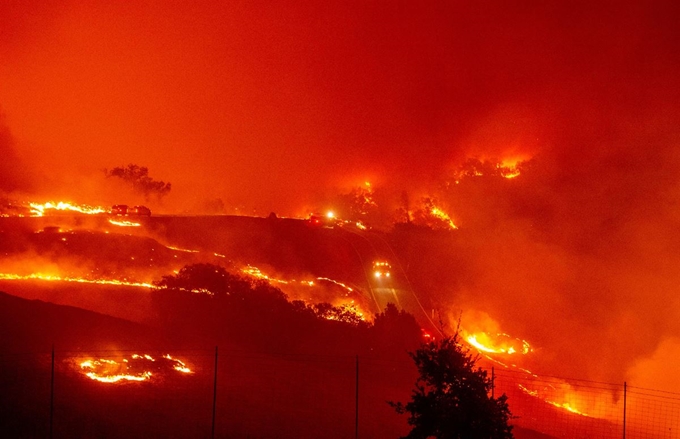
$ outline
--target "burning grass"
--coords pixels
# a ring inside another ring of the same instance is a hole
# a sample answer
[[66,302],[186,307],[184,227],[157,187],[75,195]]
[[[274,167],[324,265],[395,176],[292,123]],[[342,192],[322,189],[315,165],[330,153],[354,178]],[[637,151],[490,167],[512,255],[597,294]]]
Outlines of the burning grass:
[[166,354],[159,357],[154,357],[148,354],[131,354],[133,355],[111,358],[88,359],[79,363],[79,368],[82,373],[89,378],[95,381],[103,383],[135,382],[150,381],[164,375],[167,376],[173,373],[189,374],[193,372],[183,361]]

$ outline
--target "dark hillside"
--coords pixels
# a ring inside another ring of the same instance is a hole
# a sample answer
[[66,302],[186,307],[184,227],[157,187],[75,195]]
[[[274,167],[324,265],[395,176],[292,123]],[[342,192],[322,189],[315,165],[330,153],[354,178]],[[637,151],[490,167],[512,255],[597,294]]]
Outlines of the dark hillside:
[[37,300],[25,300],[0,291],[0,353],[48,352],[53,344],[57,350],[108,349],[150,348],[167,344],[167,340],[161,334],[159,330],[125,320],[74,307],[58,305]]

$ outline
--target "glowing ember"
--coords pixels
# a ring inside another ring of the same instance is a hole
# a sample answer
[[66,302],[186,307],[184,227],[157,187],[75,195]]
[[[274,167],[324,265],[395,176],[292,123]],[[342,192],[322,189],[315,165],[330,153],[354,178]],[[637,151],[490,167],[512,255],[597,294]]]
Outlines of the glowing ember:
[[142,225],[139,223],[129,221],[109,219],[108,222],[114,225],[124,227],[138,227]]
[[65,202],[60,202],[56,203],[52,202],[48,202],[43,204],[35,203],[29,203],[31,210],[31,216],[40,217],[44,216],[47,213],[52,210],[59,211],[67,211],[80,213],[89,215],[106,213],[107,209],[100,207],[96,207],[85,205],[78,205]]
[[[130,359],[124,358],[120,361],[108,359],[92,359],[81,362],[79,366],[81,371],[89,378],[96,381],[104,383],[116,383],[122,381],[149,381],[156,373],[163,373],[169,370],[174,370],[178,372],[187,374],[192,372],[181,360],[173,358],[169,354],[163,355],[161,359],[157,360],[148,354],[141,355],[137,354],[133,354]],[[154,369],[154,372],[148,369]]]

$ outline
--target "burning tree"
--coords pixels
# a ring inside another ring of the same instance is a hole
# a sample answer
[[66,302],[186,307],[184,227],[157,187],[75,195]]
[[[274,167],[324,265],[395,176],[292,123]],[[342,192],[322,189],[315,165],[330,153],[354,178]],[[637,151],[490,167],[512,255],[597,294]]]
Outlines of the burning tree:
[[339,208],[343,217],[355,221],[366,221],[368,217],[373,217],[376,215],[378,208],[374,198],[374,190],[369,182],[365,182],[364,185],[355,187],[348,193],[341,195],[335,203]]
[[315,316],[328,320],[337,321],[347,323],[354,325],[366,325],[362,318],[358,313],[356,308],[346,304],[346,305],[335,306],[329,303],[322,302],[324,303],[320,303],[309,305],[303,305],[309,309]]
[[453,337],[447,337],[441,340],[424,343],[419,349],[409,354],[415,363],[420,375],[415,385],[410,402],[405,404],[390,402],[399,414],[409,413],[408,422],[413,428],[404,439],[416,439],[432,437],[440,439],[481,438],[502,439],[513,439],[512,428],[508,423],[511,416],[505,395],[496,398],[489,395],[493,384],[486,371],[475,367],[478,358],[471,355],[459,342],[459,336],[457,332]]
[[429,197],[425,197],[421,199],[421,204],[419,208],[412,213],[412,221],[414,224],[428,227],[434,230],[454,230],[458,228],[446,212],[445,212],[437,205],[435,200]]
[[513,178],[518,176],[526,169],[532,165],[531,161],[515,160],[502,161],[497,159],[487,160],[482,160],[478,158],[470,158],[465,161],[456,174],[457,181],[467,177],[482,177],[480,176],[494,177]]
[[116,177],[121,179],[128,184],[132,186],[133,190],[143,195],[147,200],[152,195],[156,195],[159,199],[169,193],[171,189],[171,183],[166,183],[162,181],[156,181],[148,175],[148,168],[139,166],[135,164],[128,164],[127,167],[115,167],[110,171],[104,170],[106,177]]

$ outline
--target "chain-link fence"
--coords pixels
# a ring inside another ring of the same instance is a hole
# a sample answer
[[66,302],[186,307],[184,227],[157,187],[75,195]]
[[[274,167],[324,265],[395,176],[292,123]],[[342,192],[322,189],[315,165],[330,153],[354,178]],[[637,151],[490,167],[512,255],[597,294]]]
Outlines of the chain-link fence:
[[[3,437],[95,438],[102,437],[290,438],[309,437],[338,438],[396,438],[408,432],[406,417],[397,415],[387,401],[408,401],[417,374],[401,363],[369,357],[258,353],[224,349],[179,350],[151,350],[124,351],[110,350],[0,355],[0,431]],[[511,409],[517,437],[658,439],[680,437],[680,394],[644,389],[626,385],[550,377],[495,368],[489,373],[493,376],[495,397],[505,392]]]

